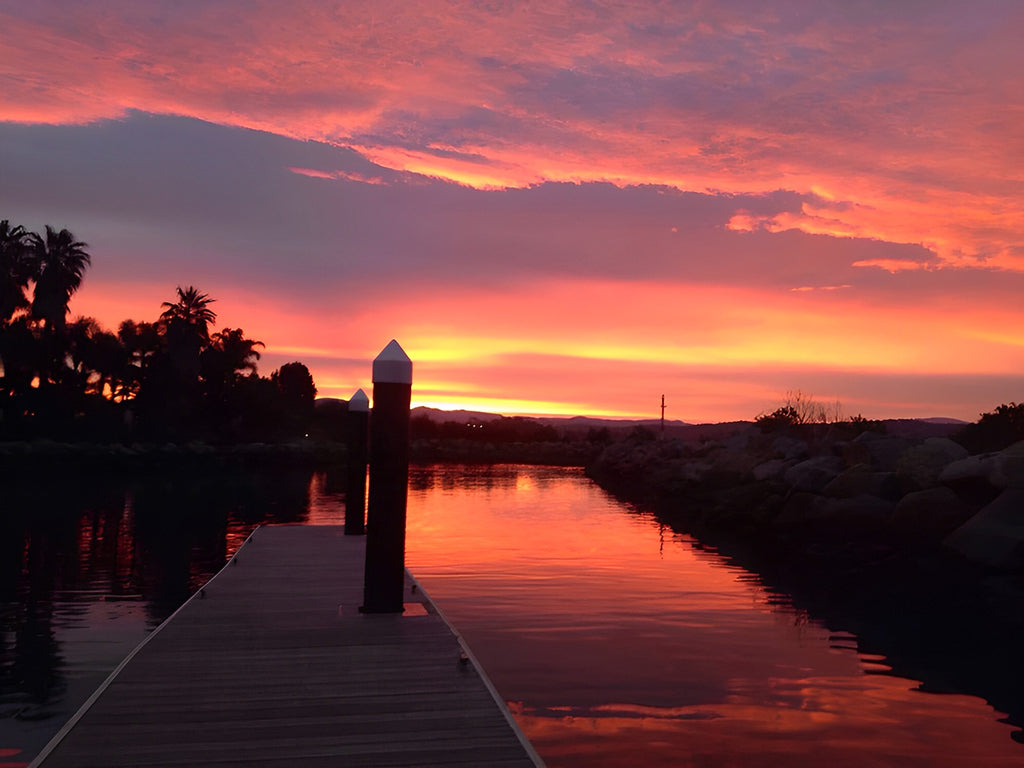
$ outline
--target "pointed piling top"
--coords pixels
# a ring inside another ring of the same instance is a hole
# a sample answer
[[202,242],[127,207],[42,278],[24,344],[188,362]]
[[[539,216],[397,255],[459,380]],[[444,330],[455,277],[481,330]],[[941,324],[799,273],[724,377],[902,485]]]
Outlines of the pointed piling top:
[[395,383],[412,385],[412,362],[397,341],[393,339],[375,359],[372,368],[372,379],[374,383]]
[[349,400],[348,407],[349,411],[356,412],[369,412],[369,398],[361,388],[353,394]]

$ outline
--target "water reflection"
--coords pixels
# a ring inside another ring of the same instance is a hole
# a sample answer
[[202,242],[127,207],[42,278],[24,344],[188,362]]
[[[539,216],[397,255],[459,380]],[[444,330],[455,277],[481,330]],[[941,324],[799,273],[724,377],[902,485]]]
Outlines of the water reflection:
[[[790,597],[654,519],[613,500],[574,470],[514,466],[416,467],[410,474],[408,565],[458,626],[550,766],[714,766],[1009,765],[1024,762],[1024,749],[1009,738],[1011,728],[979,697],[923,693],[918,682],[888,673],[888,659],[863,653],[848,625],[820,623],[820,611],[795,609]],[[288,470],[261,473],[172,471],[131,478],[83,478],[61,485],[7,479],[0,533],[0,766],[26,763],[127,652],[227,560],[257,523],[342,524],[344,520],[344,474]]]
[[652,516],[626,512],[622,506],[572,472],[557,469],[505,467],[479,471],[461,481],[458,468],[434,468],[414,473],[409,514],[409,563],[467,638],[499,689],[516,704],[517,717],[550,766],[696,765],[749,766],[808,765],[1017,765],[1024,756],[997,712],[976,697],[923,694],[917,682],[889,675],[883,659],[859,653],[853,635],[829,630],[748,573],[661,526]]
[[0,753],[6,756],[0,765],[26,764],[111,670],[146,635],[224,564],[255,526],[264,522],[306,522],[315,485],[309,470],[287,470],[256,474],[237,471],[204,472],[179,468],[133,478],[63,475],[59,484],[46,477],[4,478],[4,504],[0,520]]

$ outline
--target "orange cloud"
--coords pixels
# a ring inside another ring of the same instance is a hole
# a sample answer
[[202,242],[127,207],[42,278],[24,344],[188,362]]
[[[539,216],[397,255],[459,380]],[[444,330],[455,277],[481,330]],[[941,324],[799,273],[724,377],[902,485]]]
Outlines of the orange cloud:
[[927,269],[928,265],[920,262],[909,260],[887,259],[870,259],[856,261],[850,266],[863,268],[870,267],[876,267],[884,270],[892,274],[903,271],[913,271],[921,269]]
[[341,179],[374,185],[383,185],[388,184],[380,176],[369,176],[347,171],[325,171],[314,169],[294,167],[290,167],[287,169],[293,173],[311,178],[326,179]]

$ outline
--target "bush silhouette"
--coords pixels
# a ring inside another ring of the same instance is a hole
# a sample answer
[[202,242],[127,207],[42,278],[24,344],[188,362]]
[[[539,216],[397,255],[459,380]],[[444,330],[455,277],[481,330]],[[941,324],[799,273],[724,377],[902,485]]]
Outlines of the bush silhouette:
[[1012,403],[999,405],[994,411],[981,414],[979,421],[966,426],[953,435],[953,439],[973,453],[999,451],[1018,441],[1024,440],[1024,404]]

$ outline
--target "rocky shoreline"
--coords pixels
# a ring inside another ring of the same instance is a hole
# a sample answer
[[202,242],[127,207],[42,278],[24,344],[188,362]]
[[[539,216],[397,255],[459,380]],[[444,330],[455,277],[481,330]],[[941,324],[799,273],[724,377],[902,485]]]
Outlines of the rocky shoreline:
[[784,539],[858,550],[863,557],[883,549],[921,552],[922,547],[954,553],[977,565],[1007,572],[1024,570],[1024,441],[1000,451],[973,455],[949,437],[916,438],[865,431],[853,436],[847,424],[832,430],[793,430],[780,434],[766,434],[751,426],[724,439],[693,444],[677,440],[625,440],[608,446],[587,468],[588,474],[601,485],[626,497],[669,513],[697,533],[728,533],[740,538]]
[[627,440],[609,445],[586,470],[605,489],[656,514],[660,521],[753,573],[770,590],[784,593],[793,606],[836,631],[852,631],[859,639],[859,651],[883,656],[896,674],[921,681],[925,691],[969,693],[983,697],[1018,727],[1024,727],[1024,659],[1019,652],[1024,635],[1024,442],[996,452],[973,455],[947,437],[913,437],[821,428],[766,434],[751,426],[725,438],[697,443],[668,440]]

